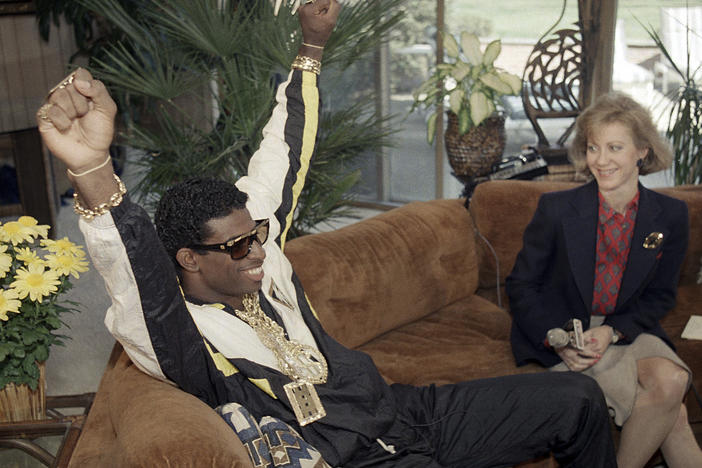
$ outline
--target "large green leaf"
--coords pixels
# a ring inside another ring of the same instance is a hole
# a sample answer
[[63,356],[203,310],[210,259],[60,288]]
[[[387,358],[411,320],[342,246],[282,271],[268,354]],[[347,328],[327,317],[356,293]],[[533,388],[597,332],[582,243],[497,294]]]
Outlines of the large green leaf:
[[483,59],[483,55],[480,49],[480,43],[478,38],[475,34],[466,32],[465,31],[461,33],[461,44],[464,56],[465,56],[470,64],[474,65],[478,65],[482,63]]
[[514,74],[507,72],[498,72],[498,77],[505,83],[509,86],[512,91],[512,94],[516,95],[521,93],[522,87],[522,81],[520,77]]
[[0,363],[4,361],[9,354],[10,354],[12,349],[11,346],[7,343],[0,343]]
[[456,59],[459,55],[459,47],[458,43],[454,37],[448,33],[443,34],[444,43],[443,43],[446,54],[450,57]]
[[473,67],[469,64],[459,59],[455,64],[452,73],[453,78],[458,82],[460,82],[465,79],[465,77],[469,75]]
[[498,38],[498,40],[494,40],[488,44],[485,51],[483,56],[482,63],[487,66],[492,67],[496,59],[499,55],[501,51],[501,42]]
[[449,96],[449,103],[451,111],[457,114],[460,110],[463,105],[463,101],[465,96],[465,92],[460,88],[455,88]]
[[211,0],[153,0],[157,8],[147,10],[146,15],[153,24],[157,24],[170,36],[188,48],[194,48],[213,57],[226,57],[238,54],[246,50],[244,44],[248,38],[241,36],[246,29],[239,26],[247,22],[256,20],[251,10],[244,8],[238,8],[236,2],[228,1],[218,3]]
[[470,115],[468,108],[464,106],[460,110],[458,114],[459,126],[459,134],[466,134],[471,127],[472,123]]
[[436,111],[429,116],[427,123],[427,140],[430,145],[434,142],[436,130],[436,123],[438,112]]
[[511,86],[503,81],[497,74],[493,73],[487,73],[480,76],[480,81],[486,85],[490,88],[496,91],[501,94],[512,94],[513,92]]
[[470,113],[471,119],[474,125],[477,126],[492,113],[489,100],[485,94],[481,92],[474,92],[470,97]]

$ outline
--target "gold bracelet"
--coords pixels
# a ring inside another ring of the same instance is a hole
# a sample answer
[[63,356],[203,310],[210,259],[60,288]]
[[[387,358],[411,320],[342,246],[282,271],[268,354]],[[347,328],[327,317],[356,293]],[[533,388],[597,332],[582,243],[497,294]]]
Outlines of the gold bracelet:
[[302,44],[303,45],[309,47],[318,49],[323,50],[324,48],[325,47],[316,45],[308,43],[307,43],[303,41]]
[[105,161],[99,165],[83,172],[79,173],[74,173],[71,169],[67,169],[68,174],[69,174],[74,177],[80,177],[88,174],[98,170],[107,165],[111,160],[111,155],[110,157],[109,153]]
[[297,55],[292,64],[292,68],[312,72],[319,75],[321,70],[321,62],[310,57],[306,56]]
[[74,211],[78,214],[89,220],[107,213],[110,209],[118,206],[122,202],[123,198],[127,191],[125,185],[115,173],[114,178],[118,185],[118,192],[115,192],[110,198],[108,202],[103,203],[92,209],[86,208],[80,203],[78,193],[74,191]]

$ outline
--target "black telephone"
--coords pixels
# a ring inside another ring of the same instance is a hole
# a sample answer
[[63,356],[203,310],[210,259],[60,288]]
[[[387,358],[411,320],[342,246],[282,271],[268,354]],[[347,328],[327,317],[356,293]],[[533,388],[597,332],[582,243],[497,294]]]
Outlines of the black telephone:
[[530,150],[520,154],[507,156],[492,165],[489,177],[490,180],[519,179],[526,180],[531,179],[548,173],[547,162],[538,154],[534,150]]

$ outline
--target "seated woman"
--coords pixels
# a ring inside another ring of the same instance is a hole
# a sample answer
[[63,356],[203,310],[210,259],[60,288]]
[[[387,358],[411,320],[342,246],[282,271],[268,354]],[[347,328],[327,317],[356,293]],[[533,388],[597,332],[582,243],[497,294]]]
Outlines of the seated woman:
[[[688,215],[685,203],[649,190],[639,184],[639,177],[668,167],[673,159],[670,151],[657,132],[650,115],[642,106],[623,94],[613,93],[602,97],[578,117],[570,157],[577,170],[591,177],[591,182],[571,190],[543,194],[533,217],[524,234],[523,245],[506,285],[513,314],[512,347],[518,366],[534,360],[552,370],[581,372],[594,378],[602,387],[615,422],[622,430],[617,460],[620,467],[643,467],[659,447],[669,467],[702,467],[702,454],[689,425],[683,399],[688,389],[691,375],[688,367],[675,353],[659,322],[674,305],[678,278],[688,241]],[[583,350],[571,345],[552,347],[547,338],[548,330],[562,328],[572,318],[580,319],[585,330]]]

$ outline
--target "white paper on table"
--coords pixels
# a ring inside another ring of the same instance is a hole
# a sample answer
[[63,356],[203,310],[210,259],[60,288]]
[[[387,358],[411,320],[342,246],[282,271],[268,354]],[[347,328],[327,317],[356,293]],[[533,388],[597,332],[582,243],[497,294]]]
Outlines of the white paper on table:
[[681,335],[682,338],[687,339],[691,339],[702,340],[702,316],[698,315],[691,315]]

